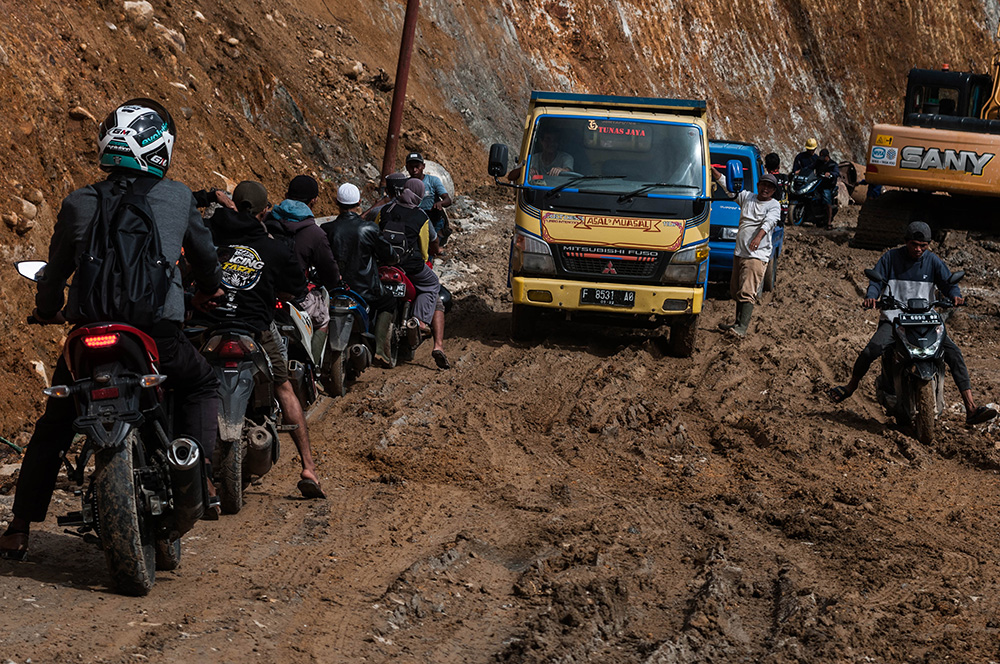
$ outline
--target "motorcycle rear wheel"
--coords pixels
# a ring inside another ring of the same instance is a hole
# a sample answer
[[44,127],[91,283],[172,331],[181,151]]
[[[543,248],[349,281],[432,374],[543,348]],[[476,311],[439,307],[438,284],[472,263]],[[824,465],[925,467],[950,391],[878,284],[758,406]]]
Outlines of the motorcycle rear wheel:
[[330,385],[326,385],[328,394],[334,397],[342,397],[346,395],[347,390],[346,386],[347,378],[346,365],[342,351],[328,350],[326,361],[327,366],[326,371],[326,377]]
[[219,451],[219,461],[215,469],[217,481],[217,491],[222,511],[227,514],[237,514],[243,506],[243,473],[244,441],[240,440],[235,443],[230,443],[217,439],[217,444]]
[[179,538],[174,540],[164,539],[157,539],[155,543],[155,569],[158,571],[169,571],[174,570],[180,565],[181,557],[181,546]]
[[926,445],[932,442],[935,434],[936,404],[936,398],[933,381],[921,381],[911,388],[911,397],[914,401],[914,426],[917,440]]
[[156,549],[152,526],[145,518],[143,504],[139,498],[140,488],[135,481],[135,452],[140,443],[137,432],[133,430],[127,437],[121,449],[101,451],[95,457],[95,471],[92,480],[102,546],[104,550],[113,589],[123,594],[134,596],[147,596],[155,581]]

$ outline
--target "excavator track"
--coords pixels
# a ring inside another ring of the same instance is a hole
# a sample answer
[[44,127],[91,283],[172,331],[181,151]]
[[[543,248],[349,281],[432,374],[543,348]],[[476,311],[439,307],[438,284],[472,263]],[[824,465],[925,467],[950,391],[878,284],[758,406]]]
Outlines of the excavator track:
[[854,237],[849,244],[853,247],[871,249],[885,249],[902,243],[907,225],[913,221],[923,221],[931,227],[936,239],[940,240],[943,233],[949,229],[994,232],[1000,227],[1000,216],[996,207],[997,199],[980,197],[953,196],[947,194],[900,190],[892,190],[875,199],[869,199],[864,203],[860,212]]

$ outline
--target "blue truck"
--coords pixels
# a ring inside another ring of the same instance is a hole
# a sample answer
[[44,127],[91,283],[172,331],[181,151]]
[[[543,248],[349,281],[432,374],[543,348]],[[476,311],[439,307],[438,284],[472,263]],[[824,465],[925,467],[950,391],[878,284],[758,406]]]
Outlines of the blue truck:
[[[740,218],[740,210],[738,204],[730,198],[724,187],[713,186],[710,220],[710,241],[709,280],[729,282],[732,271],[736,235]],[[743,167],[745,187],[756,193],[759,180],[764,171],[762,155],[754,144],[732,141],[722,141],[710,140],[709,144],[710,160],[713,166],[725,174],[727,163],[732,160],[739,161]],[[772,237],[772,252],[762,286],[764,291],[774,291],[777,283],[777,271],[785,233],[782,223],[775,228]]]

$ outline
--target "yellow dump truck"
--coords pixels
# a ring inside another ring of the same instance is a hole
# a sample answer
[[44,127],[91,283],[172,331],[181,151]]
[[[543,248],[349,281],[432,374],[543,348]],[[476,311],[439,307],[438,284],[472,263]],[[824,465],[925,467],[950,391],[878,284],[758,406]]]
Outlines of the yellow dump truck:
[[913,220],[927,221],[934,229],[995,224],[1000,206],[1000,123],[997,83],[998,59],[995,55],[992,75],[942,70],[911,69],[909,75],[901,125],[876,124],[870,134],[865,178],[870,185],[883,185],[897,188],[877,197],[869,196],[861,211],[853,244],[861,247],[880,248],[900,243],[906,225]]
[[489,170],[498,183],[518,189],[509,271],[513,302],[511,332],[516,339],[530,336],[546,311],[575,320],[651,327],[670,325],[669,342],[675,355],[690,356],[696,347],[697,317],[702,308],[708,271],[710,188],[705,101],[532,92],[517,168],[507,174],[508,149],[499,143],[491,148]]

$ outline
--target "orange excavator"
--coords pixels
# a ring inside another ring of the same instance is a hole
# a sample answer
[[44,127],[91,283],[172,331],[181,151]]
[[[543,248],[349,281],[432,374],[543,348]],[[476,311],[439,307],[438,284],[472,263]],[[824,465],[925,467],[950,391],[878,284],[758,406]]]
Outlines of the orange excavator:
[[907,224],[915,220],[926,221],[936,232],[943,229],[985,227],[1000,221],[1000,74],[1000,51],[992,58],[990,74],[951,71],[947,64],[940,70],[912,69],[909,73],[901,125],[875,124],[870,134],[865,177],[869,185],[882,185],[893,188],[877,197],[869,196],[862,208],[852,246],[880,249],[900,243]]

